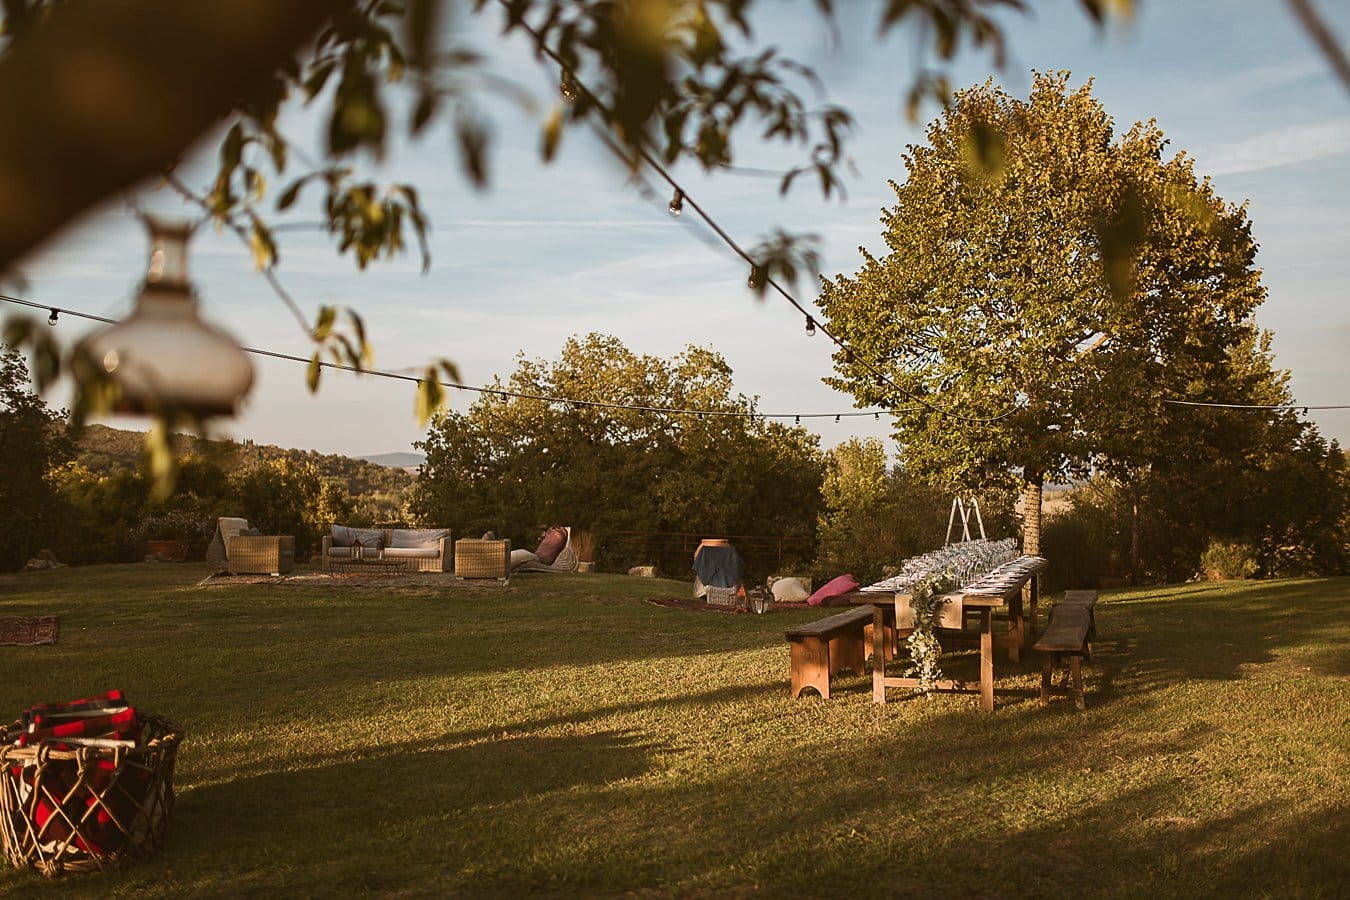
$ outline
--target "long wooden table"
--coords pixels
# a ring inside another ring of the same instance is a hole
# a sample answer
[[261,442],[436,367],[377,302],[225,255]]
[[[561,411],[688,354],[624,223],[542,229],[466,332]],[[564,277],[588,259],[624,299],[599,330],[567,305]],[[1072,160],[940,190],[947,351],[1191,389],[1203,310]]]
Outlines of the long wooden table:
[[[945,595],[951,601],[961,603],[963,620],[966,609],[976,610],[979,618],[980,678],[978,685],[953,679],[941,679],[934,684],[938,690],[979,691],[981,706],[986,711],[994,710],[994,647],[1007,646],[1010,661],[1017,662],[1027,636],[1027,618],[1024,614],[1023,593],[1027,588],[1027,604],[1031,626],[1034,631],[1039,599],[1039,574],[1048,566],[1045,558],[1024,556],[1003,565],[965,589]],[[887,611],[896,609],[899,602],[907,602],[910,598],[904,593],[855,591],[846,596],[848,603],[871,604],[873,609],[873,700],[884,705],[886,687],[916,688],[921,684],[918,678],[890,676],[886,674],[885,622]],[[1007,606],[1010,627],[1006,635],[995,635],[993,629],[994,610]],[[945,641],[960,640],[959,634],[944,630],[939,637]]]

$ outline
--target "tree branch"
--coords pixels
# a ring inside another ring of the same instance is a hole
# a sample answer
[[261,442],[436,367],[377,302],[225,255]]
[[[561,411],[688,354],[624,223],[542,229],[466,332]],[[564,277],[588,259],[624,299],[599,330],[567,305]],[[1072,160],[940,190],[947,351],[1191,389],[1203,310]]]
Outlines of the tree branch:
[[48,20],[16,41],[0,63],[0,132],[7,136],[0,149],[0,270],[4,271],[91,207],[174,165],[204,135],[243,100],[260,90],[327,20],[352,7],[351,0],[198,0],[123,0],[117,3],[64,4],[52,10]]

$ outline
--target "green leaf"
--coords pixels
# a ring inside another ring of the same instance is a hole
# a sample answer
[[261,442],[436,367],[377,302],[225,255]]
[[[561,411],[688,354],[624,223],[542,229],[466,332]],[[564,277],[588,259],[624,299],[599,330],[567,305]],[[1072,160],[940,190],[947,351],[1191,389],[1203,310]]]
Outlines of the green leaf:
[[329,58],[312,67],[304,82],[303,87],[307,100],[311,100],[320,93],[336,66],[336,59]]
[[315,325],[312,334],[312,339],[318,342],[326,341],[332,331],[336,321],[337,309],[329,305],[321,305],[317,313]]
[[317,350],[311,357],[307,370],[306,379],[307,388],[311,394],[316,393],[319,387],[323,367],[319,352]]
[[543,129],[541,152],[543,159],[547,162],[551,162],[555,155],[562,136],[564,116],[564,108],[559,104],[553,107]]

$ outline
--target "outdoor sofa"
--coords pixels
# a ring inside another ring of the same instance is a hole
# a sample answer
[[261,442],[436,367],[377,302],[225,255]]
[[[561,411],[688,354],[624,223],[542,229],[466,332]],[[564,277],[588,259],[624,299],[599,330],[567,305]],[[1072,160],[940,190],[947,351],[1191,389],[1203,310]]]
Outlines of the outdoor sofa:
[[451,570],[453,546],[450,529],[363,529],[333,524],[330,534],[323,536],[320,556],[322,568],[329,569],[365,560],[400,561],[405,571],[428,572],[447,572]]

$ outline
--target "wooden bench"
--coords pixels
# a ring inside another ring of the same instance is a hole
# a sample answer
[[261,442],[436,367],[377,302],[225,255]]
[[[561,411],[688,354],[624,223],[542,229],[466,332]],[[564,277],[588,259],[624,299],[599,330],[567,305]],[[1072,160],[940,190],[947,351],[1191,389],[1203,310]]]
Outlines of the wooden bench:
[[829,699],[829,677],[846,668],[863,675],[873,617],[872,606],[858,606],[787,631],[785,635],[790,645],[791,669],[791,696],[796,699],[805,688],[815,688],[822,698]]
[[[1048,707],[1051,694],[1068,694],[1072,696],[1078,709],[1085,709],[1081,665],[1083,656],[1088,650],[1092,619],[1091,607],[1080,603],[1059,603],[1051,611],[1049,623],[1034,647],[1044,655],[1040,699],[1040,707]],[[1053,686],[1052,670],[1056,662],[1062,663],[1066,656],[1069,661],[1069,670],[1066,674],[1066,684],[1061,687]]]
[[1098,600],[1098,591],[1094,589],[1086,589],[1082,590],[1066,590],[1062,598],[1057,605],[1066,607],[1079,606],[1087,609],[1089,616],[1089,628],[1087,642],[1084,655],[1085,660],[1090,662],[1092,658],[1092,644],[1095,639],[1095,605]]

